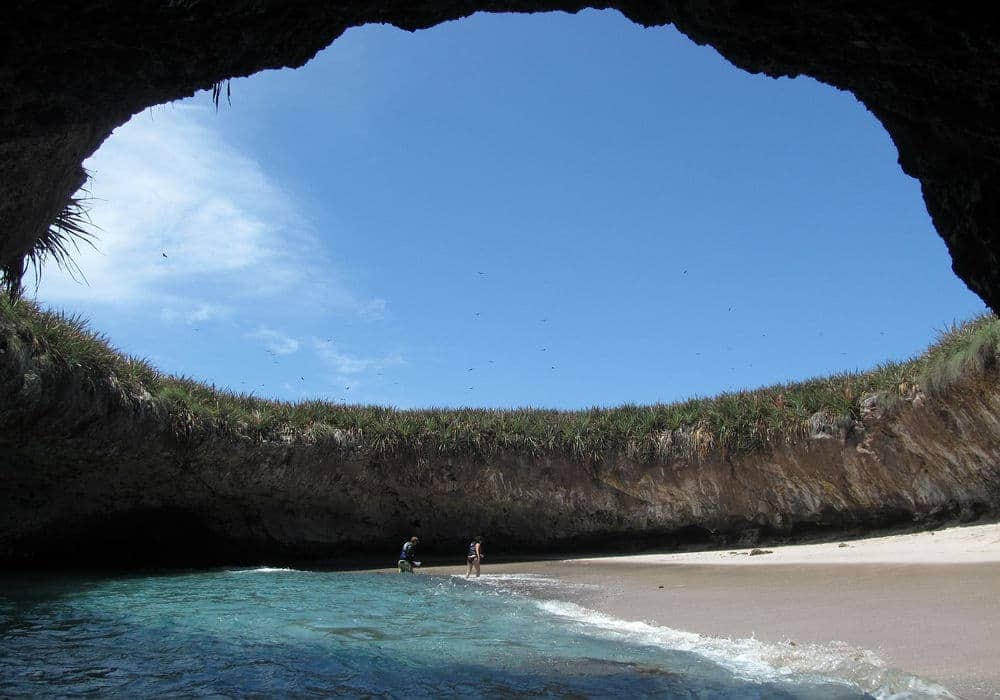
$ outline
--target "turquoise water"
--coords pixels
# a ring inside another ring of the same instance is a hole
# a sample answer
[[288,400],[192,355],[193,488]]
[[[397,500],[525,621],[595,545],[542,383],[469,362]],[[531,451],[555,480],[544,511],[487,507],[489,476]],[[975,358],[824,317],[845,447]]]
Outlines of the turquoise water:
[[[728,642],[605,617],[562,599],[570,596],[549,581],[532,576],[487,577],[475,582],[460,578],[257,569],[105,578],[78,576],[0,578],[0,696],[207,696],[547,697],[808,698],[860,698],[869,690],[880,696],[918,697],[938,692],[913,678],[887,672],[863,660],[816,650],[798,650],[785,659],[783,650],[748,640]],[[861,681],[837,677],[859,671]]]

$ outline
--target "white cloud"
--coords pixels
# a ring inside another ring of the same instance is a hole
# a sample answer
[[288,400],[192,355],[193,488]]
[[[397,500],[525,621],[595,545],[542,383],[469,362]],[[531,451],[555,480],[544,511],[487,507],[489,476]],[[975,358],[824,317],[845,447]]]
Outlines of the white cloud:
[[253,332],[245,334],[245,338],[258,340],[262,341],[265,348],[272,353],[283,355],[294,353],[299,349],[300,345],[299,341],[279,331],[261,326]]
[[[51,264],[44,269],[38,296],[48,302],[84,301],[118,305],[142,305],[160,309],[163,320],[206,320],[227,317],[240,304],[250,308],[267,297],[281,303],[313,304],[326,310],[368,318],[382,317],[385,301],[357,297],[338,280],[322,240],[299,212],[293,197],[269,179],[258,162],[226,143],[212,122],[215,116],[209,109],[181,103],[151,115],[143,113],[118,129],[86,164],[92,175],[90,187],[92,221],[98,228],[97,252],[84,246],[76,259],[89,284],[81,286]],[[223,298],[228,306],[214,302]]]
[[386,312],[386,302],[382,299],[373,299],[357,305],[357,312],[360,317],[370,320],[375,320],[383,318]]
[[393,355],[381,357],[363,357],[355,356],[339,351],[335,343],[314,338],[313,346],[320,359],[334,370],[339,377],[353,377],[366,372],[404,364],[406,362],[398,355]]
[[179,307],[171,306],[163,308],[160,314],[161,321],[170,322],[182,322],[190,325],[196,322],[225,319],[231,317],[232,309],[223,305],[211,304],[202,302]]

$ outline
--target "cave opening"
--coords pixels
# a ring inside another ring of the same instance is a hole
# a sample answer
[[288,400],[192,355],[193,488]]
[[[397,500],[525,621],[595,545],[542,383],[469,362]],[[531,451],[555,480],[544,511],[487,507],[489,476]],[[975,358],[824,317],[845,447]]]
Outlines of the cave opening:
[[653,404],[866,367],[919,352],[943,323],[979,313],[984,305],[951,275],[915,182],[898,171],[895,148],[880,123],[852,96],[806,78],[776,80],[744,72],[670,28],[642,29],[614,11],[586,11],[576,15],[479,15],[412,34],[372,24],[348,31],[302,69],[262,73],[232,84],[232,103],[215,111],[207,94],[138,114],[88,162],[101,253],[84,249],[79,260],[89,286],[46,270],[37,298],[85,314],[127,352],[148,357],[159,367],[237,391],[289,400],[313,397],[348,404],[586,407],[627,403]]

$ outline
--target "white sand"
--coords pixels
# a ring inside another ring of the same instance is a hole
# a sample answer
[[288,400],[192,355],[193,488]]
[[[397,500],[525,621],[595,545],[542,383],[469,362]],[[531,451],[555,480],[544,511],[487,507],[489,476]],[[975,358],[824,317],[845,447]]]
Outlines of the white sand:
[[1000,523],[854,540],[816,544],[764,547],[774,553],[749,556],[750,549],[741,550],[619,556],[483,565],[484,574],[504,572],[532,573],[587,586],[581,604],[625,620],[639,620],[714,637],[755,638],[768,642],[824,645],[837,642],[872,651],[888,665],[940,683],[965,699],[1000,698]]
[[[966,699],[1000,698],[1000,523],[846,541],[818,544],[765,547],[774,553],[749,557],[749,549],[742,550],[618,556],[495,564],[487,559],[482,573],[530,573],[574,584],[565,593],[585,606],[624,620],[638,620],[709,636],[738,639],[753,637],[768,642],[824,645],[840,641],[852,648],[873,650],[887,665],[940,683]],[[464,565],[428,567],[428,573],[463,574]]]
[[573,560],[592,563],[607,562],[643,564],[732,565],[815,564],[956,564],[1000,563],[1000,523],[949,528],[940,530],[830,543],[763,547],[772,553],[750,556],[751,549],[620,556]]

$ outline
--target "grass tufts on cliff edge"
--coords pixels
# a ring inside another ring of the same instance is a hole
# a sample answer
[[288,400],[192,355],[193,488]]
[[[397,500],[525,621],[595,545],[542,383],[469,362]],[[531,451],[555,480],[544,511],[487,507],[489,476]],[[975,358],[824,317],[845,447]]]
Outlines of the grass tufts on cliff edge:
[[179,439],[195,441],[216,438],[315,443],[382,456],[452,456],[486,460],[501,453],[595,461],[622,456],[642,462],[663,462],[716,455],[732,456],[770,449],[819,434],[848,434],[864,411],[877,407],[889,411],[926,393],[930,401],[962,383],[995,382],[1000,374],[1000,321],[990,314],[944,330],[926,352],[906,362],[881,364],[872,370],[664,404],[565,411],[528,408],[502,410],[477,408],[406,410],[370,405],[345,405],[316,401],[286,402],[233,393],[187,378],[162,374],[146,361],[122,355],[80,318],[43,310],[27,300],[0,300],[0,389],[8,395],[0,405],[0,430],[9,429],[26,415],[53,410],[46,397],[59,397],[59,387],[76,386],[95,395],[103,393],[116,408],[156,419]]
[[33,269],[36,283],[40,280],[44,263],[51,258],[59,268],[68,272],[73,279],[84,279],[83,274],[73,257],[74,252],[79,253],[81,243],[94,247],[95,235],[94,226],[90,219],[85,203],[87,198],[76,196],[72,196],[68,201],[52,223],[40,236],[29,251],[19,258],[0,269],[0,286],[11,300],[19,298],[23,292],[23,278],[29,267]]

